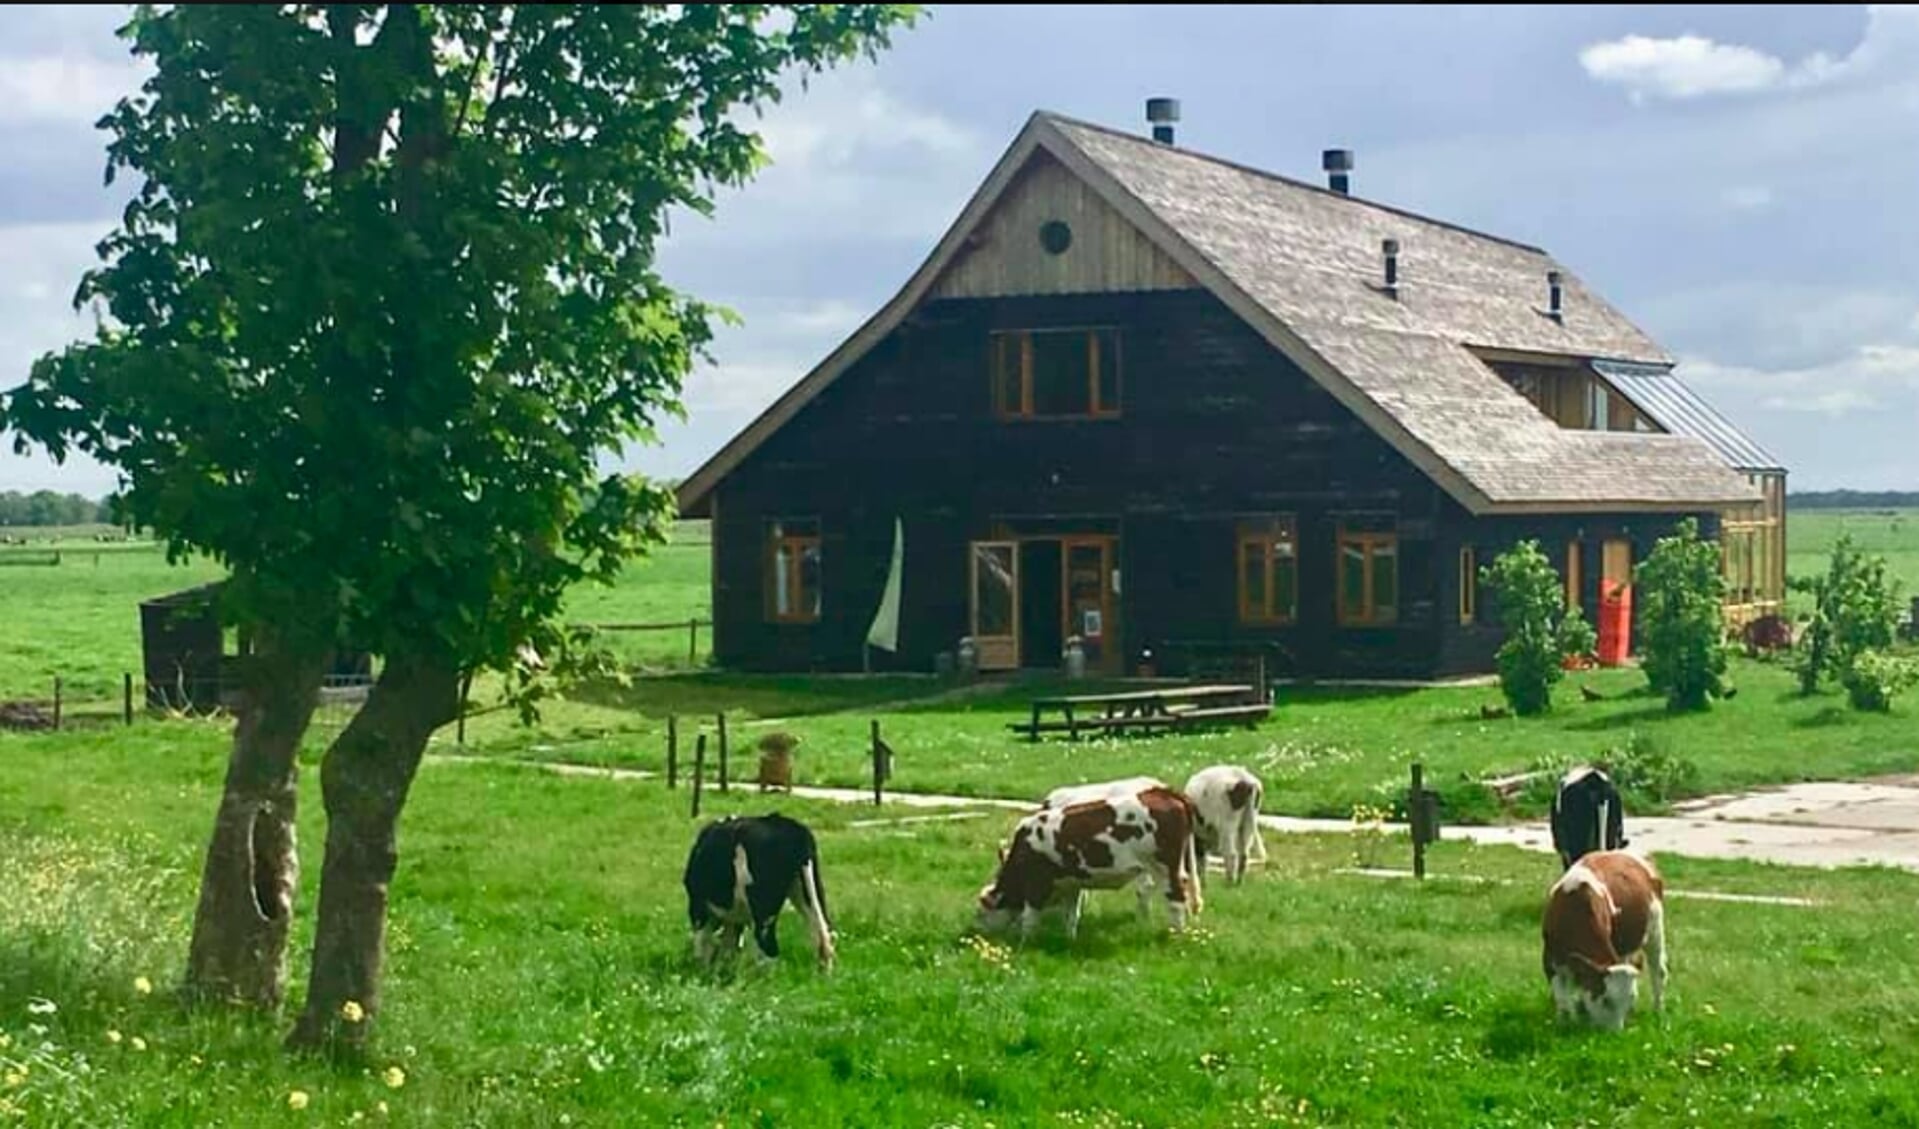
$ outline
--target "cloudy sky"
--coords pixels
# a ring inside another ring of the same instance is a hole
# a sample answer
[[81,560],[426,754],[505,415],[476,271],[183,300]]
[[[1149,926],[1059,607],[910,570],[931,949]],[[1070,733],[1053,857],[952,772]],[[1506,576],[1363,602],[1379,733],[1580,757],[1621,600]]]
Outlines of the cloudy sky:
[[[1793,468],[1795,488],[1919,488],[1919,8],[1807,7],[938,7],[879,60],[820,79],[767,114],[763,128],[776,165],[746,190],[726,196],[716,220],[678,224],[663,264],[674,283],[744,315],[686,391],[690,418],[634,460],[652,474],[686,474],[838,343],[907,278],[1034,108],[1143,131],[1143,99],[1164,94],[1182,99],[1181,145],[1294,175],[1317,178],[1321,148],[1357,150],[1356,193],[1546,247],[1680,356],[1694,386]],[[114,35],[116,9],[0,7],[0,375],[0,388],[18,383],[34,356],[84,330],[68,299],[119,204],[101,185],[103,137],[91,123],[136,77]],[[0,451],[0,488],[109,490],[113,478],[99,467],[19,457]]]

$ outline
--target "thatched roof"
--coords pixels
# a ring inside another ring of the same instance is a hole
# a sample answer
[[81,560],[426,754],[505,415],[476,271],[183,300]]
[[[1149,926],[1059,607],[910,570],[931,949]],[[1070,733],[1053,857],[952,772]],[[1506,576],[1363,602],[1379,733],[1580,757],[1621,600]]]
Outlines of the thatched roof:
[[[802,406],[889,332],[924,297],[1019,170],[1042,149],[1079,177],[1180,265],[1469,509],[1475,513],[1691,509],[1758,500],[1758,493],[1707,443],[1691,435],[1577,431],[1559,428],[1493,372],[1475,350],[1623,361],[1669,369],[1672,360],[1659,346],[1542,250],[1109,129],[1042,112],[1033,117],[923,266],[889,304],[680,488],[682,511],[700,513],[714,484]],[[1382,239],[1399,241],[1399,287],[1391,296],[1380,287]],[[1546,315],[1548,270],[1562,274],[1563,316]]]

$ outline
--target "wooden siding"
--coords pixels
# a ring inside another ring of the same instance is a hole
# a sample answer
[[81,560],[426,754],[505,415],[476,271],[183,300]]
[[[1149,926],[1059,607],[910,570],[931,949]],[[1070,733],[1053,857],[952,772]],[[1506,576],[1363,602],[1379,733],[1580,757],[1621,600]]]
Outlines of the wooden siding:
[[[1442,494],[1433,483],[1210,294],[1186,292],[951,300],[925,306],[729,475],[716,522],[716,654],[722,665],[763,669],[860,669],[862,640],[885,582],[894,516],[906,521],[900,655],[873,654],[875,669],[927,670],[968,631],[967,551],[970,540],[1039,532],[1116,532],[1121,587],[1112,642],[1128,660],[1194,641],[1270,647],[1288,657],[1275,673],[1419,676],[1437,663],[1444,602],[1436,562],[1452,560],[1435,549]],[[1124,326],[1123,404],[1119,419],[1024,422],[993,418],[987,343],[991,330],[1089,323]],[[1397,515],[1402,569],[1398,623],[1386,628],[1340,628],[1333,620],[1336,515],[1345,510],[1385,511]],[[1300,552],[1299,619],[1286,626],[1244,626],[1237,621],[1236,520],[1275,512],[1297,515]],[[760,546],[768,519],[817,515],[823,526],[822,621],[808,626],[764,622]]]
[[[1199,284],[1083,182],[1046,154],[1038,153],[975,232],[974,241],[935,283],[932,295],[945,298],[1195,289]],[[1062,254],[1051,254],[1040,244],[1041,225],[1054,220],[1065,222],[1071,231],[1071,244]]]

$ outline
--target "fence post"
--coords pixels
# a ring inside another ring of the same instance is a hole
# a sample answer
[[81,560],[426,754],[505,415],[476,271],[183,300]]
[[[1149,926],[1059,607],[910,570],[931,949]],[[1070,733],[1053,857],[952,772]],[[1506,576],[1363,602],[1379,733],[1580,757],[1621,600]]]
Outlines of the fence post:
[[728,761],[728,743],[726,717],[724,713],[719,713],[717,717],[718,741],[718,779],[720,791],[729,792]]
[[1426,845],[1423,823],[1424,808],[1423,765],[1415,761],[1411,767],[1411,790],[1409,794],[1409,824],[1411,828],[1414,852],[1413,865],[1415,878],[1422,881],[1425,877],[1426,865],[1425,853]]
[[133,725],[133,675],[126,671],[123,675],[123,707],[124,723],[128,726]]
[[669,789],[677,788],[677,731],[676,718],[673,714],[668,716],[667,723],[666,741],[667,745],[667,785]]
[[470,671],[461,679],[459,710],[456,731],[456,742],[458,746],[464,748],[465,744],[465,732],[468,701],[473,676]]
[[689,618],[689,665],[697,665],[697,640],[698,618]]
[[876,718],[870,721],[874,803],[876,807],[883,806],[882,789],[884,757],[880,733],[880,723]]
[[54,676],[53,727],[56,731],[62,728],[63,686],[63,682],[60,676]]
[[706,737],[702,732],[696,739],[694,774],[692,781],[692,797],[691,804],[692,818],[699,818],[702,790]]

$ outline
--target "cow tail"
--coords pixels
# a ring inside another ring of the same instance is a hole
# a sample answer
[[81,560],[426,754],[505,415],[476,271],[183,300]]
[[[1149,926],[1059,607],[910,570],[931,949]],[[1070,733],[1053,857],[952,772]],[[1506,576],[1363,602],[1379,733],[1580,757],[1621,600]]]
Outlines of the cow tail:
[[1248,857],[1264,862],[1268,860],[1259,822],[1259,815],[1263,802],[1263,786],[1255,786],[1250,807],[1246,810],[1245,817],[1248,822],[1250,843],[1247,849]]
[[1181,798],[1187,820],[1187,831],[1183,851],[1183,863],[1189,885],[1187,889],[1189,910],[1194,916],[1198,916],[1203,905],[1202,880],[1196,851],[1198,819],[1197,807],[1182,793]]

